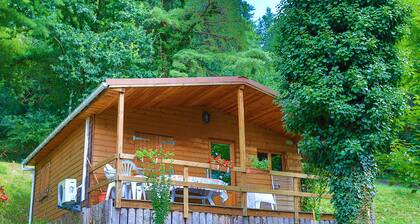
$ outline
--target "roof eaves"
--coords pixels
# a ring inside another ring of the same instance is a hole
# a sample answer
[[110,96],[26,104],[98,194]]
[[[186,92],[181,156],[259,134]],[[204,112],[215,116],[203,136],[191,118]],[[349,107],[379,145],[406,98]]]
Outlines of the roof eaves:
[[211,77],[177,78],[162,78],[124,79],[107,79],[106,81],[110,88],[130,88],[153,87],[168,87],[191,86],[204,86],[227,85],[246,85],[271,96],[276,98],[277,94],[276,91],[247,78],[243,76],[227,76],[225,77]]
[[92,92],[75,110],[66,117],[66,119],[61,122],[59,126],[58,126],[45,138],[43,142],[42,142],[22,161],[22,165],[27,165],[30,160],[43,148],[63,129],[66,125],[78,115],[104,90],[108,88],[108,83],[104,82]]

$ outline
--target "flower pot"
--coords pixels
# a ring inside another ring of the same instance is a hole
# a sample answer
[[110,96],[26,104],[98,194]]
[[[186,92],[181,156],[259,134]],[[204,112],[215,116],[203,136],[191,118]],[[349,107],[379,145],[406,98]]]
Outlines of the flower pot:
[[269,172],[268,170],[264,170],[255,168],[246,168],[246,173],[253,174],[268,174]]
[[211,169],[214,170],[220,170],[221,166],[220,168],[220,165],[215,164],[211,164]]
[[98,196],[98,200],[100,204],[102,202],[105,201],[106,197],[106,192],[101,192],[102,193]]

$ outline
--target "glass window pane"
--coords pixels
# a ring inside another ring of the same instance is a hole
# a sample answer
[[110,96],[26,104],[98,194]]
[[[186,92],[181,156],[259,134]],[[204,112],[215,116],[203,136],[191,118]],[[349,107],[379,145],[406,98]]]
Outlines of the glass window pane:
[[222,159],[226,160],[230,160],[230,144],[212,143],[211,146],[211,155],[215,157],[220,155]]
[[282,165],[282,158],[280,154],[272,154],[271,160],[272,166],[272,170],[278,171],[282,171],[283,170]]
[[[214,157],[220,156],[222,160],[231,160],[231,149],[230,144],[222,143],[211,143],[211,155]],[[218,170],[211,170],[211,178],[214,179],[219,179],[229,184],[230,186],[231,182],[231,171],[229,172],[225,172]]]
[[262,152],[258,152],[257,155],[258,160],[261,161],[269,159],[268,158],[268,153]]

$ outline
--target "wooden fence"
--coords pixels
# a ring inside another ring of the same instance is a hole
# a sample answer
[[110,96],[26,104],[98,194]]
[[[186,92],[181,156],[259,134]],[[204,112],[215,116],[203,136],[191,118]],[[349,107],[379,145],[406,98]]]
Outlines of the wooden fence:
[[[74,224],[72,223],[95,224],[153,224],[153,211],[149,209],[136,208],[115,208],[111,199],[104,202],[84,209],[83,212],[77,215],[73,214],[69,214],[65,216],[60,220],[52,223],[57,224]],[[296,222],[294,218],[267,216],[250,216],[248,217],[232,215],[225,215],[202,212],[191,212],[186,220],[181,211],[173,211],[167,216],[166,224],[292,224]],[[304,224],[315,224],[314,220],[300,218],[297,223]],[[323,220],[317,223],[320,224],[335,224],[336,222],[332,220]]]

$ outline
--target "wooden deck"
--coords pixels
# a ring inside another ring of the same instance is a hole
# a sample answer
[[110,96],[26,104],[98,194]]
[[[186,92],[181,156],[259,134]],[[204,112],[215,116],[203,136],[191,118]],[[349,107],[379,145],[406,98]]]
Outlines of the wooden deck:
[[[173,211],[168,215],[166,224],[291,224],[295,223],[295,219],[293,217],[293,213],[269,211],[249,211],[249,216],[245,217],[234,213],[230,214],[222,214],[205,211],[205,208],[202,211],[191,209],[188,218],[184,219],[182,211],[177,209],[177,205],[173,205]],[[153,224],[153,210],[146,208],[115,208],[112,200],[109,200],[102,203],[92,206],[89,208],[84,208],[82,213],[78,214],[68,215],[53,223],[59,224],[76,223],[91,224],[89,223],[102,224]],[[306,213],[302,213],[296,223],[305,224],[311,224],[316,222],[310,219],[311,215]],[[324,216],[322,221],[318,222],[320,224],[334,224],[336,223],[331,216]]]

